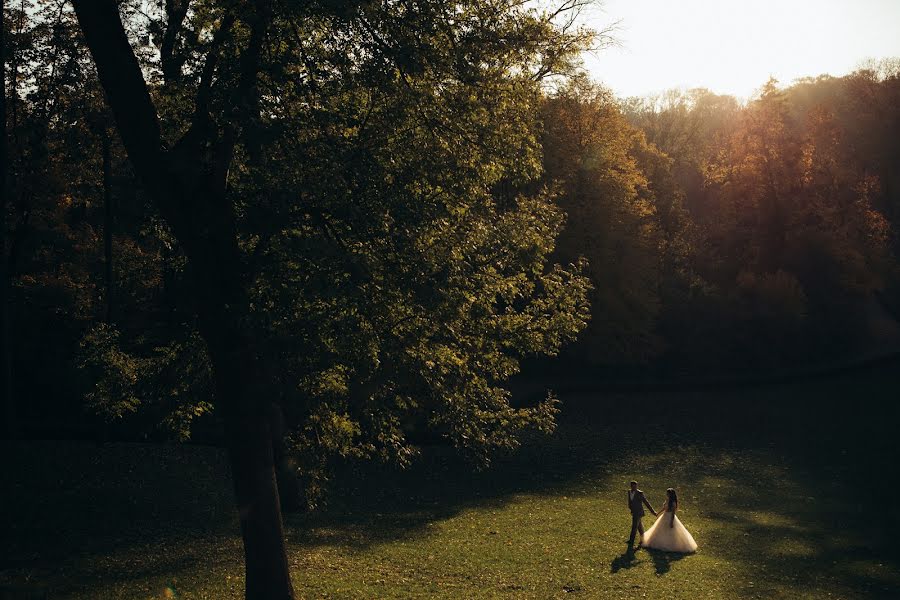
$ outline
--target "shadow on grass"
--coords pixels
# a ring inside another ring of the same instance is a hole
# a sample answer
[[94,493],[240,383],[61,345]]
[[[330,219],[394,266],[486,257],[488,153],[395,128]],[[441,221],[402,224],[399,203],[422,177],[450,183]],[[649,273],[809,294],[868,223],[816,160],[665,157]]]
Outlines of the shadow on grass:
[[683,559],[688,555],[680,553],[673,553],[650,549],[645,549],[651,557],[656,574],[661,576],[669,572],[673,563]]
[[890,537],[875,527],[869,507],[862,508],[842,495],[827,496],[832,490],[827,482],[804,479],[798,470],[791,470],[797,474],[788,484],[782,476],[779,490],[751,489],[729,490],[723,507],[705,516],[723,525],[706,533],[706,549],[713,549],[714,554],[736,563],[754,563],[770,578],[786,588],[814,586],[825,589],[834,582],[871,597],[900,597],[900,551],[890,543]]
[[359,550],[372,546],[422,535],[427,524],[451,518],[468,509],[501,509],[521,494],[539,495],[580,494],[600,470],[613,469],[635,451],[638,442],[614,428],[595,427],[585,424],[565,424],[550,438],[534,438],[514,455],[498,458],[486,471],[476,472],[449,448],[435,446],[424,448],[419,461],[407,470],[399,471],[388,466],[362,465],[348,468],[336,477],[335,490],[326,510],[306,515],[286,516],[287,534],[291,541],[307,545],[345,544]]
[[[884,532],[872,515],[895,490],[888,488],[869,494],[860,485],[880,472],[892,472],[898,453],[891,431],[897,410],[894,400],[900,385],[877,380],[820,383],[724,392],[649,394],[641,398],[640,422],[618,407],[634,405],[616,394],[567,398],[556,435],[528,441],[517,455],[497,459],[490,470],[474,473],[446,447],[425,447],[421,461],[405,472],[375,465],[349,466],[338,475],[330,508],[318,514],[286,516],[286,537],[301,546],[338,545],[356,549],[426,535],[428,523],[450,518],[468,509],[503,508],[519,494],[582,495],[618,484],[610,479],[625,473],[655,473],[657,479],[679,475],[701,496],[698,501],[686,496],[686,506],[717,526],[697,537],[704,551],[713,548],[728,560],[759,563],[785,581],[831,569],[846,581],[876,590],[892,589],[892,578],[871,572],[867,564],[881,556],[895,562],[898,553],[884,545]],[[106,446],[36,442],[3,445],[4,510],[0,512],[0,569],[52,571],[63,563],[72,566],[72,580],[146,578],[191,568],[199,555],[215,551],[222,541],[240,540],[224,454],[212,448],[129,445]],[[149,556],[144,567],[124,568],[121,560],[104,567],[105,556],[138,554],[142,547],[184,548],[173,556]],[[702,495],[713,489],[723,498],[715,512],[704,513]],[[614,573],[642,562],[626,554],[613,558],[609,568]],[[652,555],[657,574],[667,573],[677,558]],[[721,489],[716,481],[741,482]],[[623,533],[629,522],[623,506]],[[713,465],[710,457],[726,457]],[[745,535],[758,538],[747,545]]]
[[[900,597],[900,554],[888,534],[892,530],[872,518],[878,508],[877,493],[871,486],[857,485],[857,479],[840,475],[846,471],[876,467],[886,457],[870,458],[874,464],[858,465],[852,455],[832,452],[822,439],[815,448],[815,457],[797,450],[797,440],[792,438],[788,443],[733,449],[708,456],[703,462],[685,465],[688,470],[697,474],[695,486],[700,495],[716,495],[713,507],[699,510],[704,520],[715,525],[699,533],[701,551],[734,564],[752,565],[759,578],[784,589],[826,590],[833,584],[877,597]],[[845,433],[853,433],[849,418],[839,424]],[[837,440],[841,447],[855,442],[846,438]],[[748,594],[760,592],[749,588],[743,591]],[[829,456],[829,461],[821,461],[822,455]]]
[[91,590],[93,585],[165,576],[190,570],[206,559],[205,550],[223,545],[222,537],[240,536],[224,458],[216,448],[135,444],[94,445],[90,443],[42,442],[7,442],[0,445],[4,483],[0,521],[0,583],[14,586],[31,580],[53,591],[52,597],[68,597],[77,590]]
[[[886,499],[894,496],[893,481],[884,481],[884,488],[872,494],[865,485],[880,472],[889,472],[900,454],[892,433],[898,404],[893,401],[900,386],[891,373],[889,378],[829,381],[725,392],[652,395],[645,397],[641,423],[602,407],[626,405],[619,396],[568,399],[554,438],[526,445],[518,455],[500,460],[486,473],[474,473],[442,449],[427,450],[418,466],[404,473],[374,468],[345,474],[331,509],[316,516],[291,518],[289,530],[292,540],[304,544],[339,544],[361,549],[387,542],[429,535],[427,523],[450,518],[463,510],[501,507],[521,495],[581,495],[617,487],[615,477],[625,476],[621,483],[624,494],[628,474],[652,474],[655,480],[675,478],[686,486],[687,526],[697,537],[702,552],[757,569],[764,584],[789,590],[798,585],[821,590],[832,583],[878,595],[900,595],[897,579],[900,557],[886,534],[898,521],[892,512],[886,521],[871,518]],[[684,555],[651,553],[656,575],[666,575]],[[643,561],[627,553],[609,559],[611,573],[633,568]],[[692,514],[704,527],[696,531],[689,520]],[[711,495],[716,502],[703,503]]]
[[[491,469],[476,474],[446,447],[425,448],[420,461],[405,472],[371,465],[348,469],[339,476],[329,509],[318,514],[287,517],[291,540],[306,544],[346,544],[359,549],[420,534],[427,523],[450,518],[468,508],[500,508],[520,494],[543,495],[584,494],[586,489],[608,483],[610,475],[624,473],[653,473],[661,477],[678,470],[691,480],[712,474],[746,484],[727,500],[732,507],[743,504],[767,511],[805,510],[812,525],[830,526],[833,514],[783,502],[785,492],[804,498],[829,496],[845,526],[866,528],[872,521],[846,512],[862,502],[872,509],[880,501],[853,488],[856,479],[889,467],[898,456],[898,450],[871,444],[887,436],[873,436],[865,418],[855,423],[847,414],[812,412],[817,407],[837,405],[848,391],[846,387],[824,385],[811,388],[781,387],[759,390],[655,396],[646,398],[645,422],[621,422],[622,415],[612,417],[609,426],[603,407],[628,405],[617,396],[567,399],[554,437],[531,440],[515,455],[496,460]],[[729,463],[711,469],[707,462],[710,456],[724,454],[733,457]],[[798,488],[790,491],[780,480],[800,482]],[[780,469],[770,468],[773,455],[783,460]],[[870,459],[861,465],[857,462],[862,452]],[[761,467],[746,458],[754,453]],[[853,414],[860,415],[858,402]],[[623,494],[628,480],[622,480]],[[864,402],[879,402],[874,397]]]
[[629,569],[640,563],[636,559],[636,554],[634,549],[630,545],[622,554],[613,559],[610,565],[610,571],[614,574],[623,569]]

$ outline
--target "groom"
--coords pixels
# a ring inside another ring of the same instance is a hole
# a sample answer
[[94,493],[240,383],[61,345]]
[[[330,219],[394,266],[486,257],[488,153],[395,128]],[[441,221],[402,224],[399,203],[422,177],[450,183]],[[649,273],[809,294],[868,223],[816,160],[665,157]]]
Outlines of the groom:
[[630,481],[630,490],[628,493],[628,506],[631,512],[632,518],[632,525],[630,537],[628,543],[631,549],[635,540],[636,532],[639,531],[641,535],[641,542],[643,542],[644,530],[641,519],[645,514],[643,507],[644,504],[654,516],[658,515],[652,507],[641,490],[638,489],[636,481]]

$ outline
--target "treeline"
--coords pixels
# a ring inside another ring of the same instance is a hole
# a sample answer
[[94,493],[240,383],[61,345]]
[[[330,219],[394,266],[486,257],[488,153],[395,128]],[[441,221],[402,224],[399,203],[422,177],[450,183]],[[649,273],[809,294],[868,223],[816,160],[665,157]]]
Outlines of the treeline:
[[[900,67],[889,60],[841,77],[806,78],[782,89],[772,80],[747,104],[700,89],[622,101],[576,72],[577,50],[591,42],[587,31],[553,28],[532,12],[478,26],[522,35],[519,57],[483,38],[459,34],[468,47],[446,48],[414,38],[447,15],[421,14],[399,28],[377,16],[303,15],[312,32],[298,47],[291,14],[276,26],[285,46],[264,59],[256,116],[229,133],[228,90],[238,82],[241,34],[221,41],[219,66],[202,61],[222,14],[184,9],[176,2],[154,17],[125,2],[122,13],[160,117],[162,144],[177,149],[193,144],[200,96],[216,133],[198,153],[202,165],[186,181],[212,170],[225,135],[240,138],[224,174],[247,303],[241,324],[254,331],[253,361],[266,384],[258,393],[274,397],[295,446],[325,445],[330,453],[411,455],[407,433],[431,427],[477,455],[516,444],[507,432],[551,427],[554,403],[512,408],[503,382],[519,370],[519,360],[563,352],[557,363],[581,369],[609,366],[705,374],[789,367],[857,356],[890,334],[900,302],[896,256],[900,246]],[[97,413],[130,436],[187,437],[196,418],[213,412],[216,380],[202,325],[205,297],[197,292],[213,263],[197,266],[127,154],[75,15],[64,3],[5,7],[6,126],[9,151],[5,238],[13,417],[24,424],[90,422]],[[343,42],[324,35],[336,22],[353,30]],[[204,91],[203,71],[219,68],[215,85]],[[353,43],[366,50],[356,66],[346,55]],[[472,23],[489,7],[473,2]],[[398,36],[396,46],[386,47],[381,35]]]
[[845,76],[802,79],[785,88],[769,80],[747,104],[703,90],[673,91],[656,97],[616,100],[601,88],[580,82],[546,99],[544,113],[545,177],[563,186],[559,202],[569,216],[558,250],[563,257],[587,256],[592,283],[592,321],[570,355],[581,363],[631,365],[628,378],[642,373],[708,375],[784,370],[820,364],[834,364],[897,348],[898,276],[896,259],[900,235],[900,60],[884,60]]

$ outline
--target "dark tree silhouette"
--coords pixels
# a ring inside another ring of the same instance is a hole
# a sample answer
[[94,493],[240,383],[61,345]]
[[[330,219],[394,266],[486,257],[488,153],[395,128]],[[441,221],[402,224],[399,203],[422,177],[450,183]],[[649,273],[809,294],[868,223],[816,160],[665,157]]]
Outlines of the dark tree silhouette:
[[[190,266],[201,331],[214,366],[216,396],[222,410],[246,556],[246,593],[248,598],[293,598],[288,567],[274,467],[272,436],[266,410],[268,387],[254,350],[256,343],[244,324],[250,307],[242,278],[244,271],[237,243],[233,209],[226,197],[226,179],[235,148],[236,132],[230,126],[221,136],[210,125],[207,96],[217,54],[211,51],[195,103],[195,115],[189,130],[170,151],[164,148],[157,113],[119,15],[116,1],[75,1],[76,13],[131,163],[185,250]],[[238,123],[246,122],[258,95],[256,79],[262,45],[271,19],[271,7],[263,1],[254,3],[242,16],[251,33],[240,58],[240,80],[231,101]],[[221,22],[217,40],[230,33],[231,19]]]

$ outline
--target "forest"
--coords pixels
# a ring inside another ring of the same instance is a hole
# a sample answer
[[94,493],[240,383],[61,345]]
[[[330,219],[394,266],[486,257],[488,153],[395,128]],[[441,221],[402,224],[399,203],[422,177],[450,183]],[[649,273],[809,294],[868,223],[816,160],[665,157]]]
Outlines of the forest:
[[561,405],[554,392],[526,397],[511,393],[516,381],[575,379],[597,382],[747,380],[854,364],[900,352],[900,59],[872,60],[846,75],[762,82],[754,97],[741,99],[701,89],[680,89],[646,97],[621,98],[580,69],[580,52],[607,44],[607,35],[579,25],[580,0],[564,0],[551,9],[515,1],[286,2],[4,0],[3,5],[3,119],[0,365],[6,438],[213,444],[227,449],[238,505],[260,508],[241,515],[249,598],[290,597],[280,511],[313,511],[328,504],[332,472],[351,461],[413,466],[425,446],[447,443],[479,470],[534,436],[553,433]]

